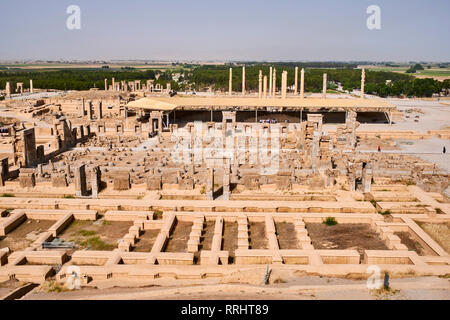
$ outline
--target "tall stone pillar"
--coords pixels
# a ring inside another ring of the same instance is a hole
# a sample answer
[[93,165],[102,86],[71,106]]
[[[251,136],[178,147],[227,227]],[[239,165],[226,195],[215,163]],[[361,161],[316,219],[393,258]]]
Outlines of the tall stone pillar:
[[114,92],[116,90],[115,83],[115,79],[113,76],[112,81],[112,86]]
[[4,182],[8,179],[9,173],[9,161],[8,157],[5,157],[0,160],[0,186],[4,186],[5,185]]
[[323,83],[322,98],[326,99],[324,98],[326,98],[327,84],[327,75],[325,72],[323,75]]
[[208,168],[207,175],[206,192],[206,196],[207,200],[214,200],[214,195],[213,197],[214,191],[214,168]]
[[98,101],[97,106],[97,119],[102,119],[102,101]]
[[304,68],[302,68],[301,73],[300,91],[300,97],[303,98],[304,98],[304,72],[305,74]]
[[295,73],[294,88],[294,95],[297,95],[298,93],[298,67],[295,67]]
[[370,163],[368,163],[362,170],[362,184],[363,192],[366,193],[371,192],[371,185],[373,174],[372,164]]
[[229,90],[228,94],[231,95],[232,95],[232,68],[230,68],[229,71]]
[[5,90],[6,92],[7,97],[10,97],[12,92],[11,91],[11,82],[6,82]]
[[92,198],[98,198],[98,194],[100,189],[101,177],[101,171],[99,167],[97,165],[95,168],[94,166],[91,176],[91,184],[92,190],[91,195],[92,193]]
[[30,93],[33,93],[34,92],[33,81],[34,80],[30,79]]
[[225,166],[224,164],[223,181],[223,200],[229,200],[230,196],[230,166],[228,162]]
[[273,91],[272,94],[274,98],[276,94],[276,70],[274,67],[273,72],[273,82],[272,86]]
[[282,74],[282,98],[285,99],[286,99],[287,95],[287,71],[283,71]]
[[35,133],[35,129],[34,128],[30,128],[22,131],[23,147],[23,153],[25,167],[33,167],[37,165],[36,141]]
[[77,197],[86,196],[87,192],[86,175],[85,169],[85,165],[83,164],[75,168],[75,174],[74,172],[75,180],[75,192]]
[[89,101],[87,102],[88,106],[87,111],[89,120],[92,120],[93,119],[92,114],[92,101]]
[[349,172],[348,175],[349,190],[352,192],[356,191],[356,180],[355,173],[353,172]]
[[105,91],[109,90],[108,89],[108,80],[106,78],[104,79]]
[[70,164],[68,161],[66,164],[66,168],[65,170],[68,177],[71,177],[71,169]]
[[80,107],[79,112],[79,116],[84,117],[85,113],[85,101],[83,97],[82,100],[82,105]]
[[262,96],[262,70],[259,70],[259,75],[258,84],[259,82],[258,98],[260,98],[261,100]]
[[361,99],[364,99],[365,97],[365,69],[362,69],[361,82]]
[[273,95],[272,94],[272,89],[273,73],[273,69],[274,68],[270,67],[269,78],[269,96]]
[[242,93],[244,96],[246,92],[245,85],[245,66],[243,66],[242,71]]
[[267,76],[264,76],[263,81],[263,97],[266,98],[267,98]]
[[320,134],[319,130],[315,130],[313,133],[313,137],[311,149],[311,160],[312,170],[314,174],[318,168],[319,156],[319,148],[320,138]]

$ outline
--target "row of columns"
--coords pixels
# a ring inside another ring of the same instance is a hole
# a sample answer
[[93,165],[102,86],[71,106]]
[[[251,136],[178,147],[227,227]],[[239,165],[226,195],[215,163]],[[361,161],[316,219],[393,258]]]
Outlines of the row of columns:
[[[267,88],[269,92],[269,96],[275,96],[277,88],[276,85],[276,69],[270,66],[269,73],[269,83],[267,86],[267,76],[263,75],[261,70],[259,70],[258,83],[258,98],[267,98]],[[287,71],[283,71],[282,76],[282,97],[286,99],[287,91]],[[304,70],[303,67],[301,71],[300,90],[300,94],[301,98],[304,98]],[[295,75],[294,94],[298,96],[298,67],[295,67]],[[244,96],[246,92],[245,77],[245,65],[242,69],[242,93]],[[232,96],[232,75],[233,73],[232,68],[229,68],[229,85],[228,94]]]
[[[258,98],[267,98],[267,76],[263,76],[262,71],[263,70],[259,70],[258,83]],[[269,85],[268,83],[269,96],[275,97],[276,93],[276,69],[270,66],[269,71]],[[287,71],[283,71],[282,75],[281,92],[282,98],[286,98],[287,94]],[[304,98],[304,94],[305,74],[304,68],[302,68],[300,78],[300,98]],[[294,84],[294,95],[299,95],[298,84],[298,67],[295,67]],[[361,99],[364,99],[365,81],[365,69],[362,69],[361,82]],[[326,98],[327,88],[327,75],[325,72],[323,75],[323,81],[322,98]],[[246,92],[245,79],[245,65],[242,68],[242,93],[244,96]],[[228,94],[232,96],[232,67],[229,70],[229,87]],[[106,87],[106,81],[105,84]]]

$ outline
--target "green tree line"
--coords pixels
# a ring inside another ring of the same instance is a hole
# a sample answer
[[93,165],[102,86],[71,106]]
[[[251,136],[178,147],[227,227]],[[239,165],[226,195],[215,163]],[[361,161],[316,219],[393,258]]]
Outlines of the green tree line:
[[[33,71],[8,70],[0,72],[0,88],[5,88],[6,82],[11,81],[12,83],[23,82],[25,88],[29,88],[29,79],[33,79],[34,87],[42,89],[73,90],[88,90],[94,87],[104,89],[104,78],[108,79],[108,84],[112,84],[110,80],[114,77],[116,81],[147,80],[152,79],[164,86],[170,81],[173,90],[181,90],[190,89],[201,90],[208,87],[218,90],[227,91],[229,83],[229,68],[232,68],[233,91],[241,92],[242,84],[242,67],[234,65],[209,65],[205,66],[197,66],[189,70],[180,68],[175,71],[182,75],[178,83],[172,80],[172,71],[145,70],[147,71],[132,69],[113,70],[107,69],[80,69]],[[365,89],[366,93],[378,95],[383,97],[390,96],[406,96],[429,97],[444,90],[448,93],[450,84],[450,79],[442,82],[430,78],[424,79],[417,79],[410,75],[391,72],[366,70],[366,84]],[[339,64],[337,68],[305,68],[305,91],[312,92],[322,92],[323,73],[327,73],[328,89],[335,88],[337,83],[342,84],[343,89],[350,91],[361,88],[361,69],[352,69],[353,65]],[[246,65],[246,90],[258,90],[259,82],[259,69],[269,78],[269,69],[272,65],[276,70],[277,89],[281,87],[281,78],[283,70],[288,71],[288,86],[292,86],[294,82],[295,63],[280,63],[275,64],[261,63]],[[299,64],[299,85],[300,83],[300,70],[307,65]],[[156,74],[160,75],[156,81]]]

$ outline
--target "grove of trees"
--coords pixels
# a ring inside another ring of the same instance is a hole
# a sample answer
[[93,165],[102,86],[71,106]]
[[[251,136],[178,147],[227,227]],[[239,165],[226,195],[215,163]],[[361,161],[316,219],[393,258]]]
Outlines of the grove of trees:
[[[105,68],[93,69],[44,70],[32,71],[10,70],[0,71],[0,88],[4,88],[7,81],[15,83],[23,81],[25,89],[29,87],[29,79],[33,79],[35,88],[65,90],[86,90],[95,87],[103,90],[105,77],[110,83],[113,76],[116,81],[143,80],[154,79],[156,83],[166,85],[170,81],[172,89],[177,90],[191,89],[200,90],[207,88],[224,91],[228,90],[229,67],[233,68],[233,90],[239,92],[242,86],[242,66],[230,65],[216,65],[190,66],[182,65],[175,70],[160,71],[156,70],[137,70],[132,68],[115,70]],[[288,74],[288,86],[294,85],[294,66],[305,67],[305,90],[311,92],[322,92],[322,73],[327,73],[328,89],[334,89],[338,83],[342,84],[342,89],[350,91],[360,89],[361,71],[352,64],[340,63],[310,62],[312,63],[277,63],[273,64],[263,63],[247,63],[246,68],[246,90],[257,90],[259,69],[263,71],[263,75],[269,76],[269,66],[277,68],[277,83],[280,87],[282,71],[286,70]],[[415,78],[411,75],[384,71],[374,71],[366,70],[366,93],[378,95],[382,97],[393,96],[406,96],[429,97],[437,93],[449,94],[450,86],[450,80],[438,81],[430,78],[424,79]],[[178,82],[172,80],[172,73],[182,74]],[[159,74],[157,81],[155,74]]]

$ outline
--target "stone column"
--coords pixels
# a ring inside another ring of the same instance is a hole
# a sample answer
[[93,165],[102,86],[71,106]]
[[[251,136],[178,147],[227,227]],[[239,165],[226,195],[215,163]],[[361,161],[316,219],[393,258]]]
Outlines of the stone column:
[[272,94],[274,98],[276,94],[276,70],[274,67],[273,72],[273,82],[272,86],[273,92]]
[[75,174],[74,172],[75,178],[75,192],[77,197],[86,196],[87,186],[86,181],[86,177],[85,166],[86,165],[82,164],[75,169]]
[[229,87],[228,94],[231,95],[232,95],[232,68],[229,68]]
[[287,95],[287,71],[283,71],[282,74],[282,98],[285,99],[286,99]]
[[23,148],[23,152],[24,162],[25,167],[33,167],[37,165],[36,141],[35,133],[35,129],[34,128],[30,128],[22,131]]
[[366,193],[371,192],[371,185],[373,174],[372,164],[370,163],[368,163],[362,170],[362,184],[363,192]]
[[304,98],[304,72],[305,74],[304,68],[302,68],[301,73],[300,91],[300,97],[303,98]]
[[214,168],[208,168],[207,175],[206,192],[206,196],[207,200],[214,200],[214,195],[213,197],[214,191]]
[[327,82],[327,75],[325,72],[323,75],[323,83],[322,98],[326,99],[324,98],[326,98]]
[[230,196],[230,166],[228,162],[225,166],[224,164],[223,181],[223,200],[229,200]]
[[82,99],[82,103],[79,110],[79,116],[84,117],[85,113],[85,101],[83,97]]
[[30,79],[30,93],[33,93],[34,92],[33,81],[34,80]]
[[87,103],[88,105],[88,109],[87,111],[89,120],[92,120],[93,119],[92,114],[92,101],[88,101]]
[[11,91],[11,82],[6,82],[6,86],[5,88],[7,97],[10,97],[12,92]]
[[116,90],[115,83],[115,79],[113,76],[112,81],[112,86],[114,92]]
[[71,177],[71,168],[69,163],[67,161],[66,166],[66,170],[65,170],[68,177]]
[[313,136],[312,144],[311,149],[311,161],[312,169],[313,173],[315,173],[317,169],[319,158],[319,147],[320,135],[318,131],[314,131]]
[[354,110],[349,110],[348,112],[347,110],[346,121],[346,128],[348,140],[349,145],[352,149],[356,147],[357,140],[356,137],[356,128],[360,125],[357,121],[357,114]]
[[5,157],[0,160],[1,165],[0,166],[0,185],[2,186],[6,185],[3,183],[8,179],[9,175],[9,158],[7,157]]
[[104,83],[105,87],[105,91],[109,90],[108,89],[108,81],[105,77]]
[[270,67],[269,80],[269,96],[273,95],[272,94],[272,87],[273,75],[273,71],[272,67]]
[[244,96],[246,91],[245,86],[245,65],[242,69],[242,93]]
[[365,69],[362,69],[361,82],[361,99],[364,99],[365,97]]
[[267,98],[267,76],[264,76],[263,81],[263,97],[266,98]]
[[97,165],[95,168],[94,166],[91,176],[91,184],[92,190],[91,195],[92,193],[92,198],[98,198],[99,188],[100,190],[101,176],[101,172],[99,167]]
[[262,70],[259,70],[259,75],[258,84],[259,82],[258,98],[260,98],[261,100],[262,96]]
[[351,172],[349,172],[348,175],[349,190],[352,192],[354,192],[356,189],[356,182],[355,173]]
[[295,67],[295,74],[294,89],[294,95],[297,95],[298,93],[298,67]]
[[97,106],[97,119],[102,119],[102,101],[98,101]]

